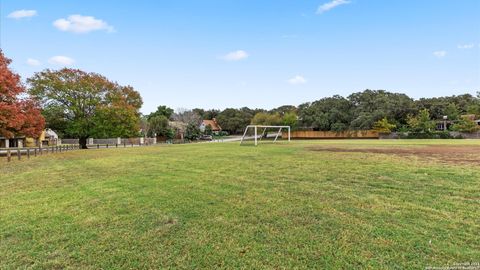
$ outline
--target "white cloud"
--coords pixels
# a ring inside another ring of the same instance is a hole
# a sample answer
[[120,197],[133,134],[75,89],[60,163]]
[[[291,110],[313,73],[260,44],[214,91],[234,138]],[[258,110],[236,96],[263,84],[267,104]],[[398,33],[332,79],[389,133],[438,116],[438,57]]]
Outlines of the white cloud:
[[69,66],[75,63],[75,60],[71,58],[64,56],[56,56],[52,57],[47,61],[51,64],[63,66]]
[[245,59],[249,57],[249,54],[246,52],[242,50],[236,50],[238,51],[231,52],[221,57],[221,59],[228,61],[237,61]]
[[460,49],[470,49],[474,47],[474,44],[472,43],[468,44],[464,44],[456,46]]
[[317,14],[321,14],[334,8],[338,6],[347,4],[352,3],[348,0],[332,0],[332,1],[325,3],[319,6],[317,10]]
[[35,10],[18,10],[11,13],[7,16],[9,18],[18,19],[32,17],[37,15],[37,11]]
[[106,22],[100,19],[96,19],[95,17],[91,16],[83,16],[78,14],[76,15],[71,15],[66,19],[62,18],[57,20],[52,23],[58,29],[62,31],[66,31],[76,33],[87,33],[93,31],[101,30],[105,30],[108,32],[113,32],[114,28],[106,23]]
[[433,55],[438,58],[442,58],[446,56],[447,52],[442,50],[441,51],[437,51],[433,52]]
[[27,59],[27,64],[31,66],[40,66],[41,64],[42,63],[38,60],[30,58]]
[[286,81],[290,84],[295,85],[303,84],[307,83],[307,81],[304,77],[300,75],[296,75],[296,76]]

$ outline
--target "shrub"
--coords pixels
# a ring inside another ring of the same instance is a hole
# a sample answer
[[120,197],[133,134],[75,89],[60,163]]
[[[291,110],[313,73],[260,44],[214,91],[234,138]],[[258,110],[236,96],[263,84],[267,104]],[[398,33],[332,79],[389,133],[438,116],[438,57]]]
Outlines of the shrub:
[[459,121],[452,126],[452,130],[461,132],[472,133],[478,131],[480,128],[476,123],[476,122],[472,120],[465,117],[462,117]]
[[373,128],[375,130],[382,133],[391,133],[394,128],[395,130],[396,126],[397,125],[389,123],[388,119],[385,116],[384,118],[374,123]]

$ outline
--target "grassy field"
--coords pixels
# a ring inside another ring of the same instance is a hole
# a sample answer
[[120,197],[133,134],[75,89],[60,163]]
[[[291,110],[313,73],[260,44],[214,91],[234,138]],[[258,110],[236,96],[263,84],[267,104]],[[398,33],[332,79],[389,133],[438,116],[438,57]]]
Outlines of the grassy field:
[[[2,164],[0,170],[0,269],[29,268],[37,269],[202,268],[285,268],[350,269],[354,268],[389,269],[414,269],[480,261],[480,166],[480,141],[457,140],[447,141],[410,140],[406,141],[306,141],[262,145],[258,147],[240,146],[236,143],[177,145],[124,149],[105,149],[67,152]],[[424,152],[425,149],[452,149],[450,153]],[[381,151],[398,148],[399,154]],[[463,153],[461,149],[479,149]]]

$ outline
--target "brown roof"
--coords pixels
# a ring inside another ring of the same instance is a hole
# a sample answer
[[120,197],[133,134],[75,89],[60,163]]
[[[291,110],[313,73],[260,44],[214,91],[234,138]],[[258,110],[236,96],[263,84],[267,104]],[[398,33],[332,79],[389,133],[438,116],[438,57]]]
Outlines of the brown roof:
[[203,124],[206,128],[206,126],[210,125],[212,129],[212,131],[219,131],[223,130],[221,128],[215,119],[212,120],[203,120],[202,122],[202,126]]

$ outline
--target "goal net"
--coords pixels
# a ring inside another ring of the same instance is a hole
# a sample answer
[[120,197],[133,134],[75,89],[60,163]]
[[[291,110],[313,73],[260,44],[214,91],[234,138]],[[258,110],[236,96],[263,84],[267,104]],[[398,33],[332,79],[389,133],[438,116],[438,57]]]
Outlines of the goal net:
[[256,146],[263,141],[268,141],[275,142],[282,137],[282,131],[287,131],[288,136],[288,141],[290,141],[290,134],[291,130],[290,126],[280,126],[258,125],[248,125],[245,129],[240,144],[242,145],[248,142],[252,142]]

